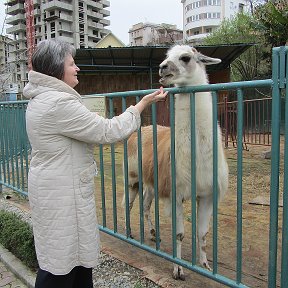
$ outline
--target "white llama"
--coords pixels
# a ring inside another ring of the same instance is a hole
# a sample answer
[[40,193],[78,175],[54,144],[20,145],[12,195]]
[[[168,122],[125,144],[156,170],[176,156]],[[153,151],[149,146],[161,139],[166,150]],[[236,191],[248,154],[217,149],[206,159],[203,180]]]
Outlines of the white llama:
[[[196,155],[197,225],[197,231],[199,250],[199,261],[202,266],[210,269],[206,253],[206,237],[213,208],[213,155],[212,114],[212,100],[210,92],[198,92],[195,97]],[[191,199],[191,165],[190,161],[191,157],[190,112],[190,94],[177,94],[175,98],[175,148],[176,170],[176,223],[177,245],[177,257],[181,259],[181,249],[184,233],[183,201]],[[205,69],[205,65],[221,63],[221,59],[210,58],[200,53],[194,48],[184,45],[178,45],[171,48],[167,53],[167,57],[160,65],[159,74],[161,78],[160,83],[165,86],[172,84],[176,86],[191,86],[208,84],[207,75]],[[142,151],[144,202],[144,214],[147,221],[152,238],[155,238],[155,230],[150,219],[150,209],[154,196],[153,151],[152,126],[142,127]],[[158,189],[159,197],[163,199],[167,209],[171,211],[171,203],[172,199],[171,191],[170,156],[170,128],[157,126],[158,172]],[[135,132],[128,140],[129,207],[131,211],[139,187],[138,178],[137,135]],[[221,199],[227,190],[228,184],[228,168],[222,145],[220,128],[218,124],[218,187],[219,199]],[[183,268],[174,263],[173,278],[184,280]],[[125,204],[125,194],[122,203]]]

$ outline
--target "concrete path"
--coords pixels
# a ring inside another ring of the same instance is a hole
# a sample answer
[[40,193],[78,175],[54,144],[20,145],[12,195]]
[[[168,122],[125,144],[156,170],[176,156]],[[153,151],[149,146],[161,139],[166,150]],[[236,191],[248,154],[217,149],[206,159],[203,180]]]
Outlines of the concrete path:
[[2,246],[0,244],[0,288],[34,288],[35,279],[36,275],[25,266],[10,252]]

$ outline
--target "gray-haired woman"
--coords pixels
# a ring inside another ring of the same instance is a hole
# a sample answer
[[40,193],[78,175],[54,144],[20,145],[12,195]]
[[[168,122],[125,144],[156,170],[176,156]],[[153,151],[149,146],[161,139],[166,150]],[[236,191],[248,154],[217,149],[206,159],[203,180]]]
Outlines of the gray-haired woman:
[[40,268],[37,275],[35,288],[93,287],[92,276],[92,268],[98,264],[99,238],[94,199],[94,176],[97,172],[97,168],[93,158],[93,150],[94,144],[112,143],[126,138],[140,126],[140,114],[144,108],[154,102],[164,100],[167,94],[162,88],[155,92],[145,96],[135,106],[131,106],[122,114],[111,119],[106,119],[90,111],[83,105],[80,95],[73,89],[78,83],[77,74],[79,69],[74,62],[75,49],[68,43],[58,40],[44,40],[38,44],[32,58],[33,71],[29,72],[28,78],[29,82],[25,87],[23,93],[25,97],[30,99],[26,114],[27,133],[32,147],[32,154],[28,180],[29,200],[32,213],[33,228],[37,258]]

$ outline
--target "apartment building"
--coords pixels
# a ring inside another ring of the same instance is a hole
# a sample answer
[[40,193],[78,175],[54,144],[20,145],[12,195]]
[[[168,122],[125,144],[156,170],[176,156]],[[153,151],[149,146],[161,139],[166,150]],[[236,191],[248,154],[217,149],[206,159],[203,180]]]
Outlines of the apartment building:
[[0,101],[7,100],[16,100],[16,95],[18,92],[18,88],[15,82],[14,84],[12,80],[13,79],[14,63],[11,62],[11,50],[12,52],[14,47],[13,42],[14,41],[10,38],[6,36],[2,35],[0,35]]
[[226,19],[230,19],[236,15],[239,12],[249,11],[249,0],[181,0],[181,3],[183,3],[183,27],[184,39],[189,42],[195,44],[200,44],[202,39],[206,37],[210,33],[218,27],[219,27],[222,20]]
[[[106,8],[110,6],[110,1],[104,0],[33,0],[34,8],[33,12],[34,22],[35,44],[44,39],[60,38],[72,44],[77,48],[82,48],[95,47],[96,43],[106,36],[110,31],[104,28],[110,25],[110,21],[105,18],[111,14]],[[18,83],[20,92],[21,92],[27,80],[27,44],[26,31],[25,0],[8,0],[6,3],[6,12],[8,16],[6,22],[10,27],[6,29],[6,33],[12,35],[15,49],[12,53],[16,69],[14,76],[14,80]]]
[[145,23],[141,22],[132,26],[129,30],[129,40],[130,46],[163,45],[171,43],[175,43],[181,41],[183,37],[183,30],[178,29],[176,25],[166,24],[164,23],[160,24],[148,23],[150,22]]

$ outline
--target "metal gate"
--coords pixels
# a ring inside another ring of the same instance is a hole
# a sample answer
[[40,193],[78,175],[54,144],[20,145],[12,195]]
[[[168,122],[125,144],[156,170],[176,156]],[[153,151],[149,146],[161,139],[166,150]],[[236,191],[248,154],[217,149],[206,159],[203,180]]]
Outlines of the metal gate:
[[[269,207],[269,215],[265,215],[269,226],[267,238],[268,246],[261,252],[260,259],[268,253],[267,270],[268,279],[260,283],[270,288],[277,287],[287,287],[288,279],[288,150],[287,138],[280,144],[280,111],[281,97],[285,99],[285,118],[284,135],[288,135],[288,87],[287,83],[288,67],[288,47],[273,48],[273,72],[272,79],[253,81],[215,84],[195,87],[175,88],[169,88],[171,135],[171,158],[172,192],[174,200],[177,192],[175,182],[175,160],[174,101],[174,93],[191,93],[191,135],[195,135],[195,126],[193,122],[195,118],[195,92],[211,91],[213,99],[213,136],[216,140],[217,116],[217,96],[219,92],[233,90],[237,92],[236,123],[235,140],[237,144],[237,157],[235,167],[237,180],[235,191],[235,224],[233,228],[234,240],[228,235],[220,239],[221,230],[228,222],[226,213],[219,214],[219,209],[226,210],[217,202],[217,188],[214,187],[213,215],[211,225],[212,236],[210,240],[211,250],[207,252],[212,256],[213,270],[209,271],[199,266],[196,259],[196,195],[195,186],[191,185],[191,210],[189,217],[190,233],[186,238],[190,239],[192,257],[180,259],[176,257],[176,217],[175,213],[176,205],[174,201],[172,205],[172,221],[168,230],[170,245],[167,250],[162,235],[168,232],[161,229],[161,207],[157,195],[158,188],[155,180],[154,216],[156,233],[156,244],[152,245],[146,239],[147,233],[144,226],[143,203],[143,188],[139,186],[139,210],[136,216],[131,217],[127,206],[125,213],[126,222],[120,212],[121,195],[128,192],[128,187],[123,184],[123,177],[127,177],[127,143],[101,146],[96,150],[95,155],[99,162],[100,168],[100,175],[96,180],[98,188],[96,192],[100,205],[100,230],[115,237],[200,274],[230,287],[254,287],[248,280],[243,270],[247,250],[243,222],[246,207],[243,198],[246,191],[243,191],[243,152],[242,148],[244,112],[244,91],[249,88],[270,87],[272,91],[271,145],[272,155],[269,178],[270,185],[269,194],[270,198]],[[23,112],[23,103],[15,102],[13,103],[0,103],[0,154],[0,186],[5,185],[19,192],[26,194],[27,190],[26,182],[29,147],[26,137],[17,137],[23,134],[25,127],[21,126],[16,132],[11,132],[11,123],[23,123],[23,118],[19,118],[12,108],[17,107]],[[126,98],[133,96],[138,101],[144,95],[154,90],[111,93],[104,95],[109,99],[110,109],[109,117],[113,117],[113,100],[117,97],[122,99],[122,110],[126,110]],[[221,243],[226,247],[235,245],[233,255],[229,260],[235,269],[235,273],[227,273],[221,268],[220,259],[225,252]],[[152,112],[152,121],[154,129],[153,143],[157,143],[156,122],[156,107],[153,103]],[[138,222],[138,233],[133,240],[129,232],[129,223]],[[157,149],[154,147],[154,165],[157,166]],[[283,199],[283,208],[278,206],[280,194]],[[217,156],[213,157],[213,168],[217,166]],[[215,168],[213,178],[217,184],[217,168]],[[195,173],[191,173],[191,183],[195,183]],[[216,155],[217,146],[213,145],[213,154]],[[155,174],[155,179],[158,179],[158,170],[154,168]],[[195,152],[192,144],[190,153],[195,156]],[[192,155],[191,165],[195,167],[195,160]],[[15,120],[6,117],[12,113]],[[122,170],[122,163],[124,159],[124,174]],[[22,168],[23,177],[18,173]],[[251,219],[249,225],[255,225]],[[255,237],[249,240],[253,244]],[[91,94],[91,98],[99,96]],[[141,147],[138,155],[141,157]],[[140,129],[138,135],[141,140]]]

